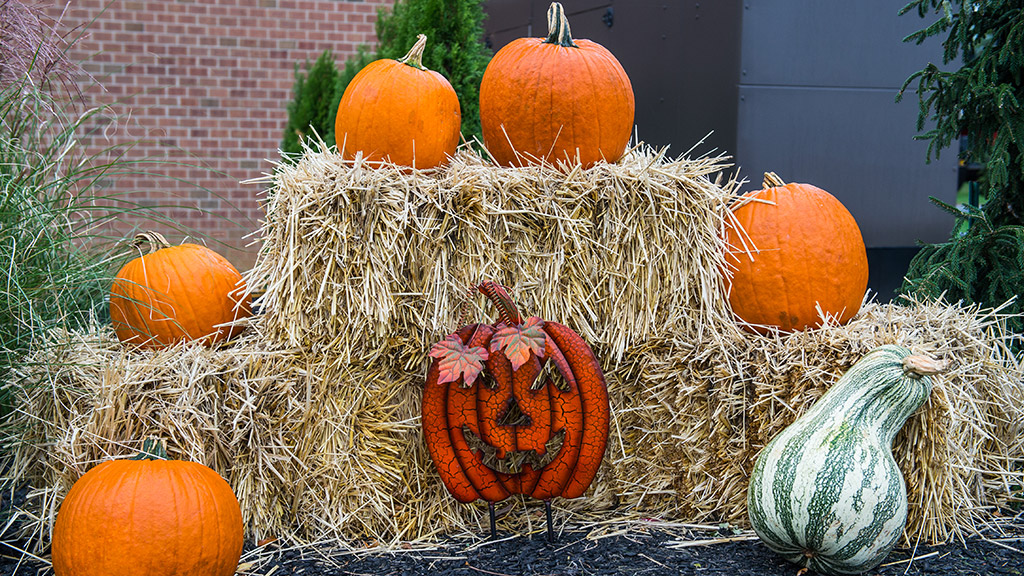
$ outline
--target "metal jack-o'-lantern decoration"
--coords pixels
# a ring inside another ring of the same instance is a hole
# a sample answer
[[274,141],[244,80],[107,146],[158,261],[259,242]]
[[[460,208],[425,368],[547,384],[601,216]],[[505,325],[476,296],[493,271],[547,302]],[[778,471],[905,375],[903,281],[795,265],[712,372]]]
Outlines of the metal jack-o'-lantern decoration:
[[487,280],[478,287],[498,309],[500,319],[494,324],[471,324],[462,327],[430,349],[431,362],[425,386],[422,407],[423,430],[429,453],[447,490],[463,504],[482,498],[489,503],[492,536],[495,532],[494,503],[518,493],[545,501],[549,539],[553,534],[550,502],[553,497],[574,498],[582,495],[594,479],[606,449],[609,425],[609,400],[603,373],[590,347],[575,332],[563,325],[532,316],[524,321],[507,291],[498,284]]

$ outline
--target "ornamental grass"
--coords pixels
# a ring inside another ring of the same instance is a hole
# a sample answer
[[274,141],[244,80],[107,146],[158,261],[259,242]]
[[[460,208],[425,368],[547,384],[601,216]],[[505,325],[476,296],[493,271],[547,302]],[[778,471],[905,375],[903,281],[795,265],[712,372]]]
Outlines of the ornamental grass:
[[[266,180],[266,214],[257,266],[247,275],[263,309],[240,338],[214,350],[187,343],[163,350],[135,351],[120,346],[107,326],[57,332],[17,374],[20,409],[5,441],[13,454],[10,479],[33,487],[21,512],[24,530],[44,542],[62,496],[85,470],[102,459],[131,456],[148,436],[164,438],[171,456],[207,463],[229,480],[239,498],[249,538],[279,537],[300,544],[330,541],[345,546],[392,546],[453,535],[487,535],[486,506],[459,504],[448,495],[432,466],[420,433],[419,410],[429,347],[466,321],[492,321],[496,314],[466,288],[487,277],[508,285],[523,312],[566,323],[588,341],[604,367],[612,410],[609,445],[602,468],[586,498],[555,501],[555,526],[601,528],[645,519],[669,522],[726,522],[745,527],[745,486],[756,452],[870,349],[896,343],[950,361],[924,408],[911,418],[896,440],[895,453],[908,482],[910,509],[905,542],[939,542],[971,535],[995,519],[998,508],[1019,497],[1024,465],[1024,368],[1007,350],[1006,317],[997,312],[941,303],[866,304],[852,322],[786,335],[745,333],[731,321],[725,296],[722,233],[737,186],[723,158],[676,159],[640,145],[618,163],[583,171],[570,167],[496,168],[464,150],[448,166],[433,173],[370,169],[324,150],[308,151],[297,165],[279,166]],[[499,504],[499,530],[543,530],[542,503],[514,498]]]

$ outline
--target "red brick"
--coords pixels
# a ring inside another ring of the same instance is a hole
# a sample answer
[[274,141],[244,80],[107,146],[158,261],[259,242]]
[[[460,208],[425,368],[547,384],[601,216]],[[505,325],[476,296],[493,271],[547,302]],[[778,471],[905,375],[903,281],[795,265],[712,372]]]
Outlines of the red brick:
[[[91,89],[86,92],[97,104],[127,98],[126,106],[118,106],[118,122],[99,127],[101,135],[83,143],[100,149],[143,139],[152,142],[131,148],[132,158],[162,157],[219,170],[225,177],[197,167],[158,166],[152,171],[176,178],[126,177],[112,182],[116,190],[153,205],[180,207],[160,209],[163,216],[177,220],[180,225],[195,228],[198,236],[208,236],[228,243],[237,267],[250,267],[258,249],[246,235],[253,233],[262,217],[259,185],[239,185],[239,181],[258,177],[272,168],[286,120],[285,106],[291,100],[295,61],[316,58],[327,47],[343,62],[359,44],[373,45],[377,8],[394,4],[392,0],[339,1],[335,0],[120,0],[105,10],[108,0],[78,0],[70,5],[63,22],[70,26],[93,21],[71,56],[79,61],[91,58],[86,69],[103,83],[105,90]],[[209,189],[210,195],[191,196],[198,184]],[[57,17],[63,9],[63,3],[55,3],[50,16]],[[197,206],[212,213],[199,214]]]

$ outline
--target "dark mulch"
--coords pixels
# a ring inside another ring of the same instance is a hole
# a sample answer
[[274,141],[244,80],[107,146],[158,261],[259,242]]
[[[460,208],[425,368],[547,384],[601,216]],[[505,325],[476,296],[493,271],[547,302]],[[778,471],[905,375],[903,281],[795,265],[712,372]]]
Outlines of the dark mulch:
[[[422,575],[465,576],[508,576],[547,575],[570,576],[631,575],[683,575],[796,576],[798,568],[780,559],[748,533],[739,534],[703,535],[699,541],[693,533],[681,538],[677,531],[631,529],[628,533],[596,539],[588,538],[588,533],[562,533],[554,543],[549,543],[544,535],[506,537],[490,543],[467,543],[452,541],[437,549],[361,555],[309,549],[266,551],[249,555],[254,563],[247,573],[269,576],[300,574],[340,576],[403,576]],[[1014,541],[996,542],[973,538],[965,546],[957,544],[894,551],[882,566],[870,573],[882,575],[925,574],[948,575],[1024,575],[1024,554],[1004,546],[1024,549],[1024,537]]]
[[[495,541],[451,540],[435,547],[404,550],[389,553],[375,552],[359,553],[323,547],[283,548],[270,544],[258,549],[249,546],[243,558],[242,574],[265,576],[309,575],[340,576],[402,576],[425,575],[456,576],[527,576],[674,575],[796,576],[798,568],[781,560],[748,533],[729,531],[712,534],[656,528],[634,527],[624,534],[596,537],[594,532],[568,532],[560,534],[555,542],[549,543],[544,534],[501,536]],[[1024,548],[1024,532],[1010,537],[972,538],[965,545],[952,544],[935,547],[921,546],[916,550],[898,549],[871,575],[1024,575]],[[25,576],[51,573],[47,564],[7,550],[0,559],[0,574]]]

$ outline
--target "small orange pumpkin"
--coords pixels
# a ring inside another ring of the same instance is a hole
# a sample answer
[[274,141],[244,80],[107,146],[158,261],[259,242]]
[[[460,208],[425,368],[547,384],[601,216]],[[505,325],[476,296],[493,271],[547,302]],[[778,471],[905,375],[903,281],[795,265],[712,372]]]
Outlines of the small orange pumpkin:
[[808,184],[784,183],[773,173],[766,173],[762,190],[746,193],[733,208],[735,224],[727,227],[728,265],[734,269],[729,297],[733,312],[753,330],[763,331],[762,326],[775,326],[787,333],[821,325],[819,309],[843,325],[858,312],[867,288],[868,266],[865,244],[855,219],[839,200],[824,190]]
[[421,33],[416,43],[407,55],[400,60],[382,59],[370,63],[351,80],[342,97],[336,117],[335,134],[338,149],[345,160],[353,160],[359,154],[372,165],[379,165],[384,161],[411,168],[428,169],[442,165],[454,154],[460,138],[461,111],[457,95],[450,83],[440,73],[423,68],[422,57],[427,38]]
[[201,339],[208,345],[231,337],[241,330],[240,326],[222,326],[251,315],[251,302],[240,274],[226,259],[211,249],[193,244],[170,246],[162,235],[152,232],[136,235],[135,244],[139,247],[148,243],[149,251],[124,265],[113,282],[110,297],[110,314],[118,338],[121,342],[149,347],[165,347],[179,341]]
[[53,527],[52,544],[52,566],[56,576],[127,576],[139,574],[150,576],[231,576],[237,569],[243,546],[243,526],[239,503],[228,483],[212,469],[194,462],[170,461],[159,442],[148,440],[137,459],[108,461],[95,466],[75,482],[62,503]]
[[623,155],[632,131],[635,108],[633,91],[629,79],[618,60],[600,44],[585,39],[573,40],[564,10],[558,2],[553,2],[548,11],[548,38],[520,38],[499,49],[485,70],[480,89],[480,114],[484,144],[496,163],[507,166],[520,166],[534,162],[578,161],[586,168],[601,160],[615,162]]

